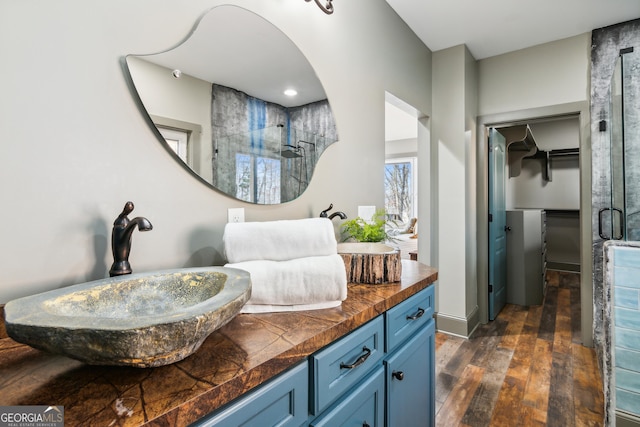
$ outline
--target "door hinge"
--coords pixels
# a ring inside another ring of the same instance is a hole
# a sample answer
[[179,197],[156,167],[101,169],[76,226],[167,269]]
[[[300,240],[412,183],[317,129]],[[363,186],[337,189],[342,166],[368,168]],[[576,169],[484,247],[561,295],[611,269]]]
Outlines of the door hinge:
[[489,291],[490,293],[493,292],[493,285],[491,284],[489,284]]
[[492,222],[493,220],[493,215],[490,213],[488,214],[489,222]]

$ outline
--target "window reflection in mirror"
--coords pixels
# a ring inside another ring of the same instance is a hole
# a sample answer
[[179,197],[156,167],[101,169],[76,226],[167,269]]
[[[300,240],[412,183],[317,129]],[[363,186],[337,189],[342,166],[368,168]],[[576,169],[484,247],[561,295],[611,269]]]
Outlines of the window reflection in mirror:
[[385,211],[391,220],[407,223],[412,218],[417,217],[417,206],[415,194],[415,164],[418,162],[416,157],[409,158],[388,160],[385,163]]
[[173,152],[185,163],[189,164],[188,155],[188,143],[189,135],[188,131],[181,129],[175,129],[167,128],[157,125],[159,131],[162,136]]
[[279,203],[281,198],[280,189],[280,160],[252,155],[246,154],[236,153],[236,197],[241,200],[263,204],[272,204]]

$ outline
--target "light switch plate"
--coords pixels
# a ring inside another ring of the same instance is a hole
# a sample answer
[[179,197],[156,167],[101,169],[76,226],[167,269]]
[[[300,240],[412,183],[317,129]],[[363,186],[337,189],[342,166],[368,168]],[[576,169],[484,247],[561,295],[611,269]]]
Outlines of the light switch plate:
[[364,220],[366,222],[371,222],[374,215],[375,215],[376,211],[376,207],[374,206],[358,206],[358,216]]
[[231,223],[237,223],[244,222],[245,220],[245,215],[244,208],[229,208],[228,211],[228,222]]

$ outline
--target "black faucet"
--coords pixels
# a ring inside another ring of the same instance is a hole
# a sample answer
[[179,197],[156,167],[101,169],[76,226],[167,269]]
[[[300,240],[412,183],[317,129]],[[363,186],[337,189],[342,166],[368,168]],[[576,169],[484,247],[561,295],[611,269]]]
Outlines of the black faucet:
[[331,205],[326,209],[322,211],[321,212],[319,217],[332,219],[338,216],[343,220],[347,218],[347,215],[340,211],[335,212],[328,216],[327,212],[333,208],[333,204],[329,204]]
[[125,205],[123,211],[114,221],[112,233],[112,250],[114,261],[109,271],[111,277],[120,275],[131,274],[132,272],[131,266],[128,260],[131,248],[131,241],[133,231],[137,225],[139,231],[148,231],[154,229],[149,220],[143,217],[137,217],[131,220],[126,216],[134,210],[134,204],[129,200]]

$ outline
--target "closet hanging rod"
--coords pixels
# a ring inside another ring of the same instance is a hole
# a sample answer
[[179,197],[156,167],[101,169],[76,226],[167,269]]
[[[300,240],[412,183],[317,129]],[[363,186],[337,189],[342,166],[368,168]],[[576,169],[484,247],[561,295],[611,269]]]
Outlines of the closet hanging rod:
[[559,157],[564,156],[579,155],[579,148],[570,148],[568,149],[558,149],[550,150],[549,153],[549,157]]

